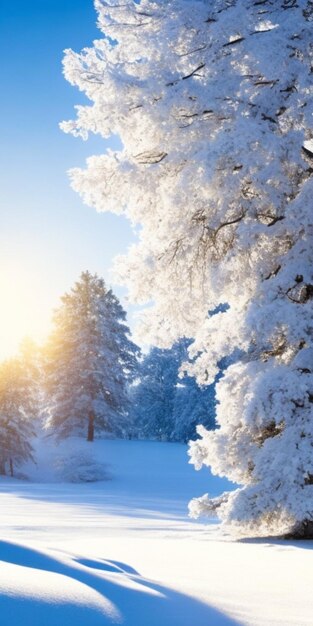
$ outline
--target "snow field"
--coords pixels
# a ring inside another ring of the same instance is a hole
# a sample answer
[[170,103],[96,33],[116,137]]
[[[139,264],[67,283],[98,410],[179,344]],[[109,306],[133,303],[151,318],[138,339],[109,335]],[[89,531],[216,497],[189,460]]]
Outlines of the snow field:
[[[189,498],[206,490],[215,496],[228,486],[226,482],[211,476],[207,471],[195,472],[187,462],[186,447],[180,444],[128,441],[96,441],[94,445],[73,439],[55,449],[51,442],[41,443],[37,467],[27,468],[33,482],[3,479],[0,484],[1,511],[0,574],[0,604],[1,626],[94,626],[120,623],[131,626],[311,626],[313,611],[312,589],[313,576],[311,542],[294,543],[257,541],[235,542],[220,531],[218,526],[188,520],[186,506]],[[57,482],[51,470],[52,457],[91,445],[97,459],[107,462],[112,480],[90,484],[73,484]],[[49,482],[39,483],[40,476]]]

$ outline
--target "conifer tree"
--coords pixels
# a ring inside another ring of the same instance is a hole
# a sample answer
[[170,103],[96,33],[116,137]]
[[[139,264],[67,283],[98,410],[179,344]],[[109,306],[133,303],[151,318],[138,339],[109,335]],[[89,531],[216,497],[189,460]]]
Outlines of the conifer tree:
[[133,421],[132,430],[136,436],[143,439],[170,440],[174,427],[173,414],[175,402],[178,373],[181,361],[178,357],[177,352],[172,349],[161,349],[153,346],[150,351],[143,360],[138,371],[138,379],[137,384],[133,387],[131,392],[132,412]]
[[75,434],[85,435],[88,441],[93,441],[95,433],[107,432],[122,437],[127,426],[127,415],[128,407],[127,386],[134,376],[139,349],[129,338],[129,330],[125,322],[126,315],[120,303],[112,291],[106,288],[103,279],[86,271],[82,273],[72,289],[61,298],[62,302],[54,317],[54,330],[44,351],[45,384],[49,415],[48,427],[60,438]]
[[131,390],[131,396],[133,423],[133,432],[137,437],[150,439],[186,442],[197,437],[196,430],[197,425],[203,424],[210,429],[215,427],[215,400],[214,385],[200,387],[194,377],[187,376],[184,367],[188,358],[187,348],[190,344],[190,340],[183,338],[169,349],[152,348],[142,361],[138,370],[138,380]]
[[211,430],[216,427],[215,417],[216,411],[215,384],[198,386],[195,377],[186,376],[177,382],[173,415],[173,429],[171,435],[171,439],[175,441],[187,442],[198,438],[197,429],[198,425],[203,425],[206,429]]
[[34,420],[37,415],[36,387],[28,361],[25,354],[16,358],[8,359],[0,364],[0,474],[9,474],[13,477],[15,467],[30,459],[34,461],[31,440],[34,435]]

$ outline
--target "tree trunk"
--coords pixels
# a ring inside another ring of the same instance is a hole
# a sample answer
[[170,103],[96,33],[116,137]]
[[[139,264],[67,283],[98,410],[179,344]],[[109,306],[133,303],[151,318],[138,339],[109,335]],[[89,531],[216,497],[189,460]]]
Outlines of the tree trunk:
[[13,461],[11,457],[9,460],[10,474],[10,475],[12,478],[14,474],[13,469]]
[[89,411],[88,416],[88,424],[87,441],[88,441],[92,442],[94,439],[94,413],[93,411]]
[[5,461],[1,459],[0,460],[0,475],[6,475]]

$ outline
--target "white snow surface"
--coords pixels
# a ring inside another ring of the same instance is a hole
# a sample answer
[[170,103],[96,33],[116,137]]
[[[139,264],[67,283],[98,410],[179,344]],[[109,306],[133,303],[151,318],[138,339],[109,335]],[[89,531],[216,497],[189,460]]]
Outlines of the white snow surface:
[[[39,441],[37,453],[38,465],[25,468],[30,481],[2,478],[0,482],[1,513],[0,570],[0,626],[103,626],[114,624],[129,626],[312,626],[313,604],[312,590],[313,576],[313,542],[294,542],[278,540],[234,541],[220,530],[218,525],[191,521],[187,516],[187,503],[191,497],[206,490],[214,497],[230,486],[228,482],[214,477],[206,470],[197,473],[187,462],[186,446],[179,444],[114,440],[96,441],[92,445],[73,439],[55,448],[50,440]],[[53,458],[92,447],[97,459],[107,464],[110,480],[89,484],[74,484],[58,482],[52,470]]]

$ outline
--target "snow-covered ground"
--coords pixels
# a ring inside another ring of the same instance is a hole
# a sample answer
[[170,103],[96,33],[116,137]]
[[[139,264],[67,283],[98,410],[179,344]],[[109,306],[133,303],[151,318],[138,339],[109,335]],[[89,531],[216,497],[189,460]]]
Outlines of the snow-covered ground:
[[74,484],[58,482],[52,469],[54,457],[59,458],[78,448],[82,452],[91,445],[73,441],[55,449],[50,443],[38,448],[38,466],[26,468],[32,481],[2,479],[0,483],[1,514],[0,571],[0,626],[104,626],[110,624],[124,624],[128,626],[279,626],[313,626],[313,542],[254,541],[236,542],[220,532],[217,525],[191,521],[187,516],[187,503],[190,498],[207,492],[215,496],[226,487],[225,481],[213,477],[206,471],[196,472],[187,462],[186,447],[178,444],[128,441],[97,441],[92,445],[98,459],[107,463],[111,480],[90,484]]

